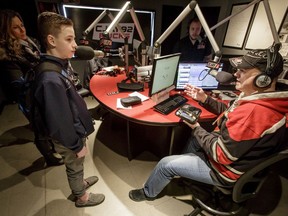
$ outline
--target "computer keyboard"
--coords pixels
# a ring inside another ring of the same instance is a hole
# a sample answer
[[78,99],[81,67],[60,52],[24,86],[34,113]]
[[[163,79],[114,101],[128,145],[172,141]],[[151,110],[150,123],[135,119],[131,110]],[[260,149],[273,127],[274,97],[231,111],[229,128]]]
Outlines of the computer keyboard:
[[188,99],[183,96],[179,94],[174,94],[167,99],[154,106],[153,108],[157,111],[161,113],[166,115],[170,113],[188,101]]

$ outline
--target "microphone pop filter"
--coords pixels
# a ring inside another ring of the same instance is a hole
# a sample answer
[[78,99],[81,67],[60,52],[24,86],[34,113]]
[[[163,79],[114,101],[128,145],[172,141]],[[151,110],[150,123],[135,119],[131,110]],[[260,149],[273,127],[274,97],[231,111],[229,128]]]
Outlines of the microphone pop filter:
[[94,51],[91,47],[87,46],[78,46],[76,49],[75,54],[75,58],[82,60],[90,60],[94,58]]

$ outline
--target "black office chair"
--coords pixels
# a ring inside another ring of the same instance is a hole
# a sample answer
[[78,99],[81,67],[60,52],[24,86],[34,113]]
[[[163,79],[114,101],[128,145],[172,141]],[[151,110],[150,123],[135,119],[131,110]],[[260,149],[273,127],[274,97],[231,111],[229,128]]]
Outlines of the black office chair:
[[80,88],[77,90],[79,94],[83,97],[91,95],[90,89],[89,88],[89,84],[91,72],[91,69],[88,61],[80,59],[72,58],[70,61],[71,65],[73,69],[78,75],[82,88]]
[[[273,171],[272,165],[280,161],[288,158],[288,149],[272,155],[264,161],[243,174],[238,180],[234,186],[232,190],[230,190],[218,187],[201,184],[197,185],[193,185],[191,189],[193,198],[192,203],[194,210],[189,214],[184,216],[195,216],[199,214],[202,215],[201,212],[205,211],[213,215],[239,215],[243,216],[249,214],[249,210],[245,207],[246,201],[255,197],[256,197],[261,187],[267,178]],[[203,192],[211,196],[209,198],[205,195],[206,200],[203,200]],[[223,206],[223,204],[227,206]]]

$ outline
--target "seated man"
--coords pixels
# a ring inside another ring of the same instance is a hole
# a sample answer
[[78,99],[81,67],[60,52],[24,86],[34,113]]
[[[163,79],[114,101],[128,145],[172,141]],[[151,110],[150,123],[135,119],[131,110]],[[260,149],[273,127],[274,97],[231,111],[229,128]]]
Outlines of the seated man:
[[266,49],[262,50],[255,50],[249,51],[245,56],[230,59],[231,65],[239,70],[234,74],[237,79],[236,83],[236,87],[241,93],[237,99],[228,106],[207,96],[203,90],[194,86],[187,84],[185,91],[187,95],[198,101],[203,107],[212,112],[219,115],[217,122],[218,130],[210,133],[200,126],[198,122],[194,124],[190,124],[184,121],[192,130],[192,135],[188,146],[189,152],[181,155],[175,155],[164,157],[157,165],[148,179],[145,183],[143,188],[129,191],[129,196],[133,201],[153,200],[175,176],[179,176],[212,185],[217,185],[228,188],[232,188],[236,181],[247,171],[257,164],[265,160],[266,157],[287,147],[287,141],[284,137],[286,128],[286,117],[285,115],[288,111],[288,91],[276,91],[276,81],[278,76],[283,70],[283,60],[279,52],[273,52],[273,49]]

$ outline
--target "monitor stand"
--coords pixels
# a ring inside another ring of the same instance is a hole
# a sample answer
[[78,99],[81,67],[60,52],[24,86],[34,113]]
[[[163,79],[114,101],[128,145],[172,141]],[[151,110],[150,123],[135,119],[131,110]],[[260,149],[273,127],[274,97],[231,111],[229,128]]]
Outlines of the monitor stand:
[[169,98],[170,94],[170,91],[174,89],[175,87],[173,84],[172,86],[156,94],[152,95],[151,99],[157,104]]

